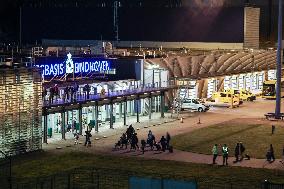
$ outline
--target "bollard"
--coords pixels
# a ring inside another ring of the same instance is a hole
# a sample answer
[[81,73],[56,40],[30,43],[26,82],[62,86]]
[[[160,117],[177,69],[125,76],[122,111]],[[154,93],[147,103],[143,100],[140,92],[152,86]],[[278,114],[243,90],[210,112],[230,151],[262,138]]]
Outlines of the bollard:
[[197,124],[201,124],[200,118],[199,116],[199,120]]
[[183,117],[180,118],[180,123],[183,123]]

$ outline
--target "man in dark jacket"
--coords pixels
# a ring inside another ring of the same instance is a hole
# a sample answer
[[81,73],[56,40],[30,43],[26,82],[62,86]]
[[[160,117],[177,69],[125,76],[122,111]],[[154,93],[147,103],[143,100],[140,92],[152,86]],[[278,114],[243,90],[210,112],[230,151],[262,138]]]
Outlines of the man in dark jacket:
[[54,95],[54,89],[55,88],[51,87],[50,90],[49,102],[50,104],[53,103]]
[[223,161],[223,165],[228,165],[228,156],[229,150],[226,144],[224,144],[222,148]]
[[[55,84],[54,89],[54,96],[57,98],[58,98],[59,94],[59,89],[57,84]],[[56,98],[56,102],[57,100]]]
[[239,160],[240,151],[240,147],[239,143],[237,143],[235,149],[235,158],[236,158],[235,162],[238,162]]
[[64,101],[68,101],[69,99],[69,88],[67,85],[66,88],[64,90]]
[[241,143],[243,142],[239,142],[240,154],[239,153],[240,157],[240,161],[244,160],[243,159],[243,154],[245,150],[245,148],[243,144]]
[[164,136],[162,136],[160,140],[161,145],[162,147],[162,151],[165,152],[167,143],[166,144],[166,140]]
[[146,145],[146,141],[145,140],[141,140],[141,149],[143,154],[144,154]]
[[170,146],[170,143],[171,137],[169,133],[167,132],[166,136],[167,148],[168,150]]
[[131,149],[132,149],[136,150],[136,146],[139,150],[138,141],[137,133],[133,134],[133,135],[131,139]]
[[135,132],[133,127],[132,126],[131,124],[127,129],[126,133],[127,137],[127,139],[131,144],[131,140],[134,132]]
[[90,87],[88,83],[86,86],[86,91],[87,95],[86,98],[89,99]]
[[89,132],[91,131],[85,131],[85,137],[86,137],[84,146],[88,146],[87,147],[91,146],[91,142],[90,137],[92,137],[91,133]]

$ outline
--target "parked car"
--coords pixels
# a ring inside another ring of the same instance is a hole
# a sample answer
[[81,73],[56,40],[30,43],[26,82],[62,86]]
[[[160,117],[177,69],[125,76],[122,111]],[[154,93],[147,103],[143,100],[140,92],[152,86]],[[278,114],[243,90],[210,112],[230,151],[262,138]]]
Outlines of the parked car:
[[[180,102],[180,109],[183,110],[187,109],[194,110],[200,112],[205,112],[209,110],[209,106],[207,106],[203,103],[201,103],[196,99],[191,99],[185,98],[187,99],[181,99]],[[179,103],[177,102],[179,101],[175,100],[176,104],[175,103],[175,107],[177,107]]]

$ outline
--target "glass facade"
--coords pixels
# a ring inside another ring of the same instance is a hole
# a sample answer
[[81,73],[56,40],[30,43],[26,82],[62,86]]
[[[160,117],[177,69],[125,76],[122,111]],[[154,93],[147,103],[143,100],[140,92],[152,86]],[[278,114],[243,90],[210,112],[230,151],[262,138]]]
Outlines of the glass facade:
[[[137,122],[137,110],[141,121],[149,119],[149,109],[151,105],[151,113],[161,112],[161,96],[152,96],[151,104],[149,98],[143,99],[135,99],[126,101],[118,102],[113,103],[112,107],[113,119],[113,128],[117,128],[122,126],[131,124]],[[50,140],[62,139],[63,137],[62,132],[65,132],[64,135],[65,138],[73,138],[73,135],[75,132],[80,133],[80,111],[77,109],[73,110],[65,111],[65,113],[53,113],[47,115],[47,139]],[[107,105],[98,105],[98,116],[96,120],[95,105],[91,105],[87,107],[82,107],[82,134],[87,130],[92,130],[92,132],[95,132],[95,125],[98,121],[98,131],[101,132],[111,128],[110,124],[111,106],[110,104]],[[118,81],[97,83],[89,84],[91,87],[91,95],[96,89],[97,93],[102,93],[103,89],[106,93],[111,92],[118,92],[128,90],[134,90],[138,89],[142,87],[142,81],[122,80],[123,81]],[[59,88],[59,94],[64,97],[64,88]],[[79,93],[84,94],[83,87],[85,86],[79,86]],[[50,99],[48,98],[49,92],[48,91],[46,99]],[[44,120],[41,125],[44,127]],[[63,125],[66,128],[62,129]],[[123,123],[125,119],[126,123]],[[62,123],[64,120],[64,124]]]
[[[41,149],[41,143],[42,133],[41,126],[42,98],[41,100],[42,87],[40,73],[36,69],[18,68],[8,68],[6,69],[0,69],[1,80],[0,85],[0,150],[7,155],[15,155]],[[4,155],[0,153],[0,158]]]

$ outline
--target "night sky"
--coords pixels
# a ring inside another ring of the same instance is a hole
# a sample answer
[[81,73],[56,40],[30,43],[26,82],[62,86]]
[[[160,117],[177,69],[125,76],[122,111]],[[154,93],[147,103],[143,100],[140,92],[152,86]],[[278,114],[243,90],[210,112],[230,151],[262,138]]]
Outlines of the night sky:
[[[123,41],[167,41],[210,42],[242,42],[243,38],[243,21],[244,17],[242,8],[234,7],[218,9],[211,9],[205,8],[197,9],[188,7],[176,8],[149,8],[145,9],[137,8],[125,8],[123,7],[119,9],[119,39]],[[34,9],[28,8],[23,10],[23,41],[28,42],[34,42],[43,38],[51,39],[98,40],[102,39],[107,40],[115,40],[115,35],[113,27],[113,13],[111,8],[44,8]],[[48,15],[50,11],[52,14]]]
[[[121,14],[120,22],[121,37],[126,40],[129,39],[134,40],[135,36],[131,36],[132,32],[129,32],[128,28],[124,26],[131,14],[138,11],[143,16],[134,16],[133,18],[139,19],[139,22],[148,27],[150,27],[149,23],[154,21],[146,17],[143,18],[144,12],[148,12],[154,9],[159,12],[149,14],[155,16],[157,21],[151,24],[159,25],[167,31],[170,37],[175,35],[176,39],[172,37],[167,38],[146,30],[146,38],[140,35],[136,40],[162,40],[164,39],[169,41],[173,40],[184,41],[192,40],[193,37],[198,41],[198,37],[203,38],[213,32],[218,33],[218,31],[214,31],[214,27],[226,26],[227,20],[223,20],[219,17],[228,9],[223,9],[228,6],[239,7],[243,7],[246,0],[155,0],[155,4],[153,0],[120,0],[122,9],[126,10],[125,14]],[[0,41],[18,41],[19,35],[19,7],[32,8],[34,12],[39,11],[38,7],[45,8],[49,7],[50,9],[46,11],[45,19],[56,17],[57,15],[52,15],[55,5],[60,12],[59,7],[64,7],[63,12],[70,8],[70,10],[74,8],[96,8],[104,3],[106,9],[112,5],[112,0],[25,0],[0,0]],[[99,31],[93,36],[84,36],[89,39],[97,39],[102,37],[106,38],[110,38],[114,36],[112,29],[112,13],[109,12],[104,16],[105,22],[101,23],[94,23],[94,19],[90,20],[89,28],[83,28],[83,30],[94,31]],[[268,19],[269,17],[268,0],[250,0],[251,3],[260,6],[262,15],[261,28],[261,37],[265,38],[275,31],[268,31],[269,22]],[[62,29],[57,26],[52,33],[51,37],[56,38],[62,38],[61,34],[65,32],[66,28]],[[277,16],[277,7],[272,12],[272,28],[276,28]],[[22,28],[33,27],[32,22],[26,20]],[[141,32],[141,26],[137,23],[138,32],[136,28],[132,28],[137,33]],[[170,7],[175,7],[180,6],[181,2],[183,7],[178,11],[174,8],[170,10]],[[183,16],[186,8],[191,8],[187,15]],[[88,19],[87,15],[81,25],[86,24]],[[191,28],[194,26],[202,31],[200,32]],[[70,30],[73,26],[69,25],[66,27]],[[225,39],[225,41],[235,40],[239,39]],[[161,19],[161,15],[165,15],[165,19]],[[182,27],[186,32],[180,32]],[[168,18],[166,12],[170,12]],[[192,20],[198,20],[198,22],[192,22]],[[236,28],[228,32],[232,33]],[[278,1],[272,0],[273,4]],[[23,33],[24,38],[28,35]],[[173,28],[169,29],[171,23]],[[75,37],[70,35],[69,39]],[[241,37],[240,33],[236,38]],[[143,7],[138,9],[138,5]],[[57,24],[61,25],[59,21]],[[41,29],[37,29],[39,32]],[[135,26],[132,22],[131,24]]]

